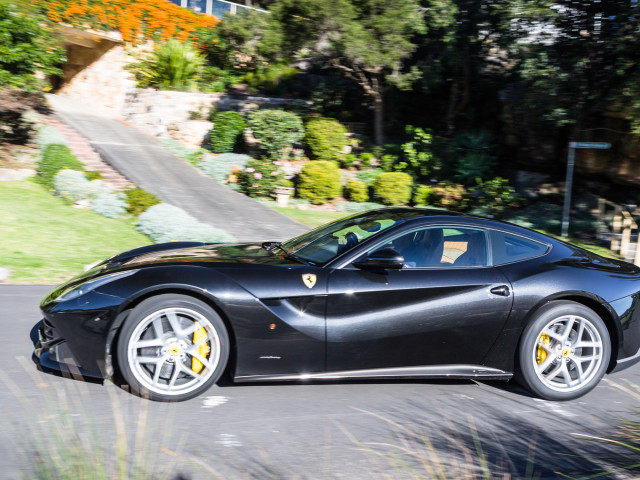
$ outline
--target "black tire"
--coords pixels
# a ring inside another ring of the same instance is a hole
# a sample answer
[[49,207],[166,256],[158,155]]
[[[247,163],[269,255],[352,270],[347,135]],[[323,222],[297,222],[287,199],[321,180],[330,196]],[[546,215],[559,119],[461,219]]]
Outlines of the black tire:
[[603,321],[594,311],[583,305],[572,301],[553,301],[541,308],[536,314],[524,331],[518,351],[519,368],[517,380],[534,394],[544,399],[561,401],[574,399],[584,395],[595,388],[607,370],[611,353],[611,343],[609,333]]
[[157,401],[182,401],[200,395],[216,383],[225,370],[229,354],[229,337],[222,319],[208,304],[189,296],[174,294],[163,294],[146,299],[133,309],[120,330],[117,345],[117,358],[122,377],[133,393]]

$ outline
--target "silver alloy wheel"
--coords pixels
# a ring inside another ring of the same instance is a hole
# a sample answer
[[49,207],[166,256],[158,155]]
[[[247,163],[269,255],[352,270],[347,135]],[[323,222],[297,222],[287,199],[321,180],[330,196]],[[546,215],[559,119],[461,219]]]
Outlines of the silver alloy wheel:
[[214,372],[220,360],[220,340],[217,332],[212,324],[205,316],[194,310],[182,307],[164,308],[150,314],[138,324],[129,338],[127,345],[127,362],[137,381],[148,390],[163,395],[179,395],[188,393],[206,383]]
[[603,360],[603,342],[601,336],[596,327],[590,320],[576,315],[563,315],[547,323],[540,333],[534,346],[531,357],[536,375],[545,386],[557,392],[570,392],[578,390],[589,383],[598,373]]

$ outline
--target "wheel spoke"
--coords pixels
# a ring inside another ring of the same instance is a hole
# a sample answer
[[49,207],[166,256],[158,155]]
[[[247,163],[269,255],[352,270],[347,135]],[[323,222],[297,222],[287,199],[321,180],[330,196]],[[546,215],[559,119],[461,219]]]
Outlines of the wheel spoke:
[[580,320],[577,334],[575,338],[575,342],[579,343],[582,339],[582,337],[584,333],[585,325],[583,321],[581,321]]
[[150,347],[160,346],[164,345],[162,340],[158,338],[153,338],[155,339],[141,340],[137,341],[134,346],[136,349]]
[[548,328],[541,333],[545,334],[557,342],[561,344],[563,336],[559,334],[552,330]]
[[555,359],[555,355],[550,355],[547,356],[547,357],[541,364],[537,366],[538,372],[543,373]]
[[213,368],[212,367],[211,363],[194,348],[190,348],[187,352],[190,356],[191,355],[201,362],[203,365],[209,369]]
[[583,363],[588,361],[599,360],[601,357],[601,355],[595,354],[592,355],[582,356],[578,355],[574,355],[573,354],[572,359],[576,361],[576,363]]
[[566,386],[570,386],[572,382],[571,376],[569,370],[568,370],[566,362],[562,362],[561,367],[561,369]]
[[160,338],[162,337],[164,333],[162,325],[162,320],[159,314],[157,317],[153,319],[152,323],[156,338]]
[[156,364],[167,359],[166,358],[165,356],[155,357],[141,356],[135,357],[135,361],[142,364],[150,364],[148,363]]
[[563,363],[560,363],[557,367],[548,374],[544,376],[550,381],[552,380],[561,372],[563,365]]
[[177,336],[181,336],[182,334],[182,328],[179,321],[178,317],[175,312],[174,310],[167,310],[165,314],[171,326],[173,333]]
[[569,337],[575,322],[575,317],[573,316],[569,316],[569,317],[566,324],[565,323],[565,328],[562,334],[562,343],[566,342]]
[[587,341],[581,341],[572,346],[575,348],[593,348],[600,347],[600,343],[599,342]]
[[165,359],[161,359],[163,360],[156,363],[153,377],[152,381],[152,385],[157,388],[161,371],[165,363]]
[[177,363],[174,363],[174,370],[168,384],[169,389],[173,388],[180,372],[182,371],[182,367],[179,364],[179,362],[175,362]]

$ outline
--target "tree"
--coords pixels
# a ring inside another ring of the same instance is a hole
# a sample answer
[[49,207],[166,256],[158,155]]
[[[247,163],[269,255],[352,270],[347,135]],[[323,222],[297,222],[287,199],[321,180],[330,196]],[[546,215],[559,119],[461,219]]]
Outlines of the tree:
[[0,88],[15,88],[36,91],[47,83],[36,78],[36,73],[40,72],[46,76],[58,75],[62,73],[58,67],[64,60],[64,50],[56,44],[50,32],[40,24],[39,18],[34,15],[28,15],[13,5],[0,0]]
[[[281,50],[292,56],[301,55],[338,71],[358,84],[372,103],[374,111],[375,142],[380,145],[384,143],[383,121],[384,92],[390,85],[408,89],[417,72],[404,70],[404,62],[414,50],[416,46],[412,41],[414,34],[426,31],[423,16],[418,0],[321,0],[314,2],[301,2],[297,0],[280,0],[271,7],[271,29],[279,32]],[[277,38],[275,34],[269,37],[273,41]]]

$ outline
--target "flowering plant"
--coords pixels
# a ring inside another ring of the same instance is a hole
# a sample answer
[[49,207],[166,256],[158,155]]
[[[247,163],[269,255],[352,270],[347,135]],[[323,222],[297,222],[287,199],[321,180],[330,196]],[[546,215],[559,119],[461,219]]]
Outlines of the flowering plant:
[[214,27],[219,21],[216,17],[198,14],[190,10],[178,6],[165,0],[54,0],[44,5],[48,18],[55,22],[66,23],[79,27],[87,26],[101,30],[118,30],[125,42],[134,44],[142,39],[159,40],[165,41],[172,38],[185,42],[200,28]]
[[275,185],[282,181],[284,175],[279,169],[279,162],[266,159],[260,160],[253,159],[249,161],[243,169],[237,175],[237,182],[241,192],[251,197],[266,197],[272,194]]

